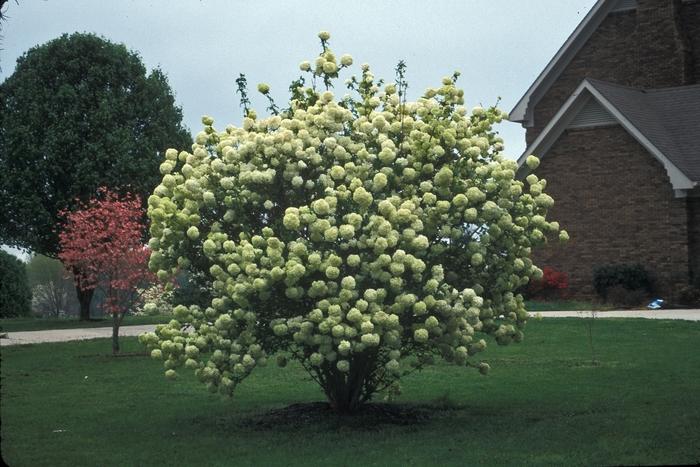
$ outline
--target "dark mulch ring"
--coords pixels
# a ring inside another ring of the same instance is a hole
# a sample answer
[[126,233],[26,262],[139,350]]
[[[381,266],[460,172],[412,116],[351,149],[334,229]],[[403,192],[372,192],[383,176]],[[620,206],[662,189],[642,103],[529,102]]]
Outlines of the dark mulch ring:
[[76,358],[91,358],[89,359],[96,358],[118,358],[141,357],[150,357],[150,353],[146,352],[121,352],[117,354],[106,353],[98,354],[91,354],[77,355]]
[[436,412],[434,407],[404,404],[384,403],[367,403],[355,412],[348,414],[341,414],[334,411],[327,402],[312,402],[308,403],[296,403],[280,409],[276,409],[244,419],[239,424],[259,430],[307,427],[316,427],[320,425],[367,429],[371,430],[382,425],[414,425],[426,422]]

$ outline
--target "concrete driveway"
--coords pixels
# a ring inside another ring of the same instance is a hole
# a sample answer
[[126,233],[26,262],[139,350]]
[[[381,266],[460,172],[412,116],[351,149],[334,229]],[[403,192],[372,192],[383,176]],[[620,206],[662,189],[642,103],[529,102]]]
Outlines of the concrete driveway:
[[[57,342],[101,338],[110,338],[112,335],[112,327],[97,327],[95,328],[85,328],[35,331],[13,332],[7,332],[7,338],[0,339],[0,346]],[[121,326],[119,332],[119,336],[136,336],[145,332],[153,331],[156,325],[137,325],[133,326]]]
[[[111,337],[112,327],[99,327],[91,328],[14,332],[7,333],[7,338],[0,339],[0,346],[57,342]],[[609,311],[551,311],[539,313],[543,318],[552,317],[566,317],[589,318],[595,315],[595,319],[606,318],[629,318],[666,319],[700,321],[700,309],[686,309],[682,310],[631,310]],[[122,326],[119,332],[120,336],[136,336],[155,329],[155,325],[138,325],[136,326]],[[530,313],[531,317],[537,315],[538,313]]]
[[[664,319],[700,321],[700,309],[662,310],[626,310],[604,311],[554,311],[538,312],[542,317],[568,317],[589,318],[595,316],[595,318],[634,318],[657,319]],[[534,316],[538,314],[537,312],[531,312],[529,316]]]

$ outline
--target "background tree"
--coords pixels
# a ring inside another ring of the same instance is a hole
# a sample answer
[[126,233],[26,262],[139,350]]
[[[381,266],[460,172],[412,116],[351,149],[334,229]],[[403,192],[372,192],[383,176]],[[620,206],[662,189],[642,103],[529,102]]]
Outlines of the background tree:
[[26,264],[27,277],[33,295],[32,306],[34,313],[46,316],[58,317],[63,314],[77,314],[79,310],[79,304],[77,300],[75,285],[69,273],[60,260],[41,255],[33,255]]
[[79,206],[76,210],[62,214],[66,218],[59,235],[61,249],[58,256],[70,270],[76,271],[75,280],[78,288],[94,290],[100,288],[104,294],[103,310],[111,315],[113,328],[112,341],[112,349],[115,354],[120,350],[118,335],[120,325],[125,315],[131,311],[140,297],[140,292],[155,278],[147,269],[149,253],[142,240],[143,224],[143,210],[140,198],[129,194],[121,196],[101,188],[99,196]]
[[[0,243],[17,246],[52,257],[58,254],[58,236],[55,226],[62,220],[58,213],[76,206],[77,200],[85,201],[95,196],[99,186],[117,187],[145,197],[158,183],[157,167],[167,146],[185,148],[191,144],[191,138],[182,124],[182,115],[164,74],[158,68],[148,73],[137,54],[94,34],[68,34],[30,50],[18,59],[15,72],[0,85],[0,197],[3,201],[4,213],[0,226]],[[82,319],[88,319],[93,290],[78,290]]]
[[[530,260],[531,247],[545,242],[545,234],[559,232],[559,224],[545,220],[554,200],[543,192],[545,183],[532,174],[524,182],[515,178],[517,163],[502,156],[503,143],[491,127],[505,116],[496,108],[465,110],[463,91],[455,86],[459,73],[444,78],[440,87],[428,89],[417,102],[406,102],[403,66],[398,66],[396,84],[376,80],[368,65],[362,65],[362,75],[346,81],[353,94],[338,101],[329,90],[341,69],[352,64],[351,56],[336,57],[328,47],[328,33],[322,32],[320,57],[300,65],[314,83],[324,83],[325,91],[296,82],[288,108],[280,112],[271,104],[272,117],[260,120],[247,108],[242,127],[216,131],[211,118],[203,118],[204,130],[197,135],[192,153],[168,150],[160,168],[164,178],[149,199],[153,253],[149,265],[163,279],[184,267],[206,273],[214,296],[208,306],[174,306],[175,321],[141,337],[152,350],[152,357],[165,359],[166,376],[174,377],[180,364],[192,369],[211,390],[228,394],[256,368],[276,353],[279,364],[295,358],[320,385],[334,410],[352,413],[381,389],[396,386],[401,376],[432,362],[436,357],[486,373],[489,366],[476,358],[490,338],[501,344],[521,341],[527,313],[517,289],[542,273]],[[269,85],[259,84],[258,91],[269,97]],[[535,167],[539,160],[530,156],[528,165]]]
[[25,268],[25,264],[14,256],[4,251],[0,250],[0,318],[26,316],[31,313],[31,290],[28,284]]

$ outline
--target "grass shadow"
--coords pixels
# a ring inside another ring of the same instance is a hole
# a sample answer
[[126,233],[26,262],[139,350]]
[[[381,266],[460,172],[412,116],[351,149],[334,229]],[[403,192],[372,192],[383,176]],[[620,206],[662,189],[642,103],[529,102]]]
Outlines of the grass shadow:
[[358,431],[377,431],[390,426],[403,426],[418,427],[430,421],[441,409],[428,404],[390,403],[367,403],[355,413],[347,414],[340,414],[334,411],[327,402],[306,402],[292,404],[285,407],[266,410],[262,410],[226,416],[198,416],[191,420],[192,425],[202,429],[230,432],[245,430],[264,431],[295,431],[300,430],[318,432],[345,430]]
[[[376,402],[368,403],[355,413],[341,414],[334,411],[326,401],[296,403],[280,408],[251,410],[230,415],[204,414],[190,418],[187,422],[197,429],[231,433],[249,430],[283,432],[299,430],[313,432],[343,431],[372,432],[398,427],[415,428],[427,428],[434,422],[452,419],[456,422],[465,418],[477,418],[483,422],[513,416],[514,407],[472,405],[458,402],[446,393],[428,402]],[[531,410],[525,407],[520,407],[529,414]]]
[[99,354],[88,354],[78,355],[74,358],[92,358],[101,360],[117,358],[143,357],[150,357],[150,354],[147,352],[122,352],[124,353],[113,354],[109,353]]

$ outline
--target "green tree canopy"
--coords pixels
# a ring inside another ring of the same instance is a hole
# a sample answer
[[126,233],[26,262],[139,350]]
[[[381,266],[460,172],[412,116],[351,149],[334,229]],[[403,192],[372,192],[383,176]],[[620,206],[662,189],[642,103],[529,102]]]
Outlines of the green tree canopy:
[[27,281],[27,277],[24,264],[14,256],[4,251],[0,250],[0,318],[12,317],[29,315],[31,310],[31,300],[32,296],[30,288]]
[[0,225],[0,243],[28,248],[37,253],[55,257],[58,249],[57,225],[60,221],[59,211],[75,207],[76,199],[87,200],[102,186],[144,194],[150,193],[159,181],[158,166],[167,147],[185,148],[191,144],[191,137],[182,123],[182,111],[175,104],[173,93],[163,72],[157,68],[148,74],[139,56],[121,44],[115,44],[93,34],[73,33],[31,49],[18,59],[15,72],[0,85],[0,194],[4,207],[3,219]]

